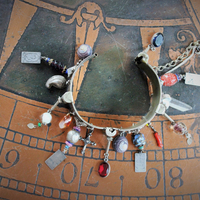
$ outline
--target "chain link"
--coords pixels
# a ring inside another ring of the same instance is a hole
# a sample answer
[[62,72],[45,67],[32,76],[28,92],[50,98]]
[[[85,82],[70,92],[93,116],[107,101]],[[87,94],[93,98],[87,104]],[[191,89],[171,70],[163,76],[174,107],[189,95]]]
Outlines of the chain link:
[[175,70],[176,69],[181,66],[185,63],[186,63],[188,59],[194,55],[194,53],[199,54],[200,54],[200,40],[195,41],[197,42],[191,42],[189,46],[186,49],[184,53],[177,57],[177,59],[172,61],[171,62],[166,64],[163,66],[159,66],[157,67],[157,71],[161,72],[162,71],[166,69],[168,69],[172,68],[168,73]]

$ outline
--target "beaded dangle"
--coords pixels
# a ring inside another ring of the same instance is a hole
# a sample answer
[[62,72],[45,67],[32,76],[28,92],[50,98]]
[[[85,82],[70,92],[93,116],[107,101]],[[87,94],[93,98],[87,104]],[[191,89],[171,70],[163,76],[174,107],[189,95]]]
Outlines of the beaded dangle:
[[144,135],[145,134],[139,133],[133,135],[133,143],[137,148],[138,146],[139,152],[140,153],[135,153],[135,172],[146,172],[146,153],[144,151],[144,146],[146,143]]
[[76,126],[74,127],[73,128],[73,129],[68,132],[67,135],[65,143],[66,144],[64,148],[63,153],[66,154],[69,148],[70,147],[74,146],[72,145],[79,141],[80,137],[80,129],[81,131],[80,127]]

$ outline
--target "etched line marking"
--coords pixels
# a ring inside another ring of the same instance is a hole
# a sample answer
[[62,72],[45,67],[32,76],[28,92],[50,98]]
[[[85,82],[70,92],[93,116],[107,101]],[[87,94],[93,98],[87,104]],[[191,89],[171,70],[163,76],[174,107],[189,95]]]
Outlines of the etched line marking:
[[122,176],[124,175],[120,176],[121,184],[120,196],[122,197],[123,188],[123,184],[124,176]]
[[89,170],[89,174],[86,181],[84,185],[86,186],[97,187],[99,185],[99,181],[98,181],[95,183],[89,183],[88,181],[92,172],[94,167],[91,167],[90,172]]
[[165,26],[180,26],[185,25],[192,24],[192,20],[191,22],[190,18],[177,19],[165,20],[142,20],[126,19],[114,18],[106,17],[106,22],[112,24],[116,25],[129,26],[149,27],[156,26],[160,27]]

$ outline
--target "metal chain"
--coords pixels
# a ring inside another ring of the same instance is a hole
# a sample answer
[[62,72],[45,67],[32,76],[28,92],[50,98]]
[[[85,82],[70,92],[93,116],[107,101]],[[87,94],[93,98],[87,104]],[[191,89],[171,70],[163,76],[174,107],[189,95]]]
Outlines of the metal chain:
[[155,69],[160,72],[166,69],[168,69],[172,68],[172,69],[164,73],[169,73],[173,71],[187,62],[194,54],[194,53],[199,54],[200,54],[200,40],[195,41],[197,42],[191,42],[189,46],[186,49],[184,53],[177,57],[177,59],[172,61],[171,62],[166,64],[163,66],[159,66]]

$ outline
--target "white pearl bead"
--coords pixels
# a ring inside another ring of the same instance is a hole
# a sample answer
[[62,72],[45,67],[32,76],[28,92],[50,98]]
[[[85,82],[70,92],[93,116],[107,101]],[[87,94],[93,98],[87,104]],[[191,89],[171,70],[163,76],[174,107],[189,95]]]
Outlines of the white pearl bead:
[[50,123],[52,119],[52,117],[50,113],[44,112],[46,113],[43,113],[41,117],[42,119],[42,124],[46,125]]

